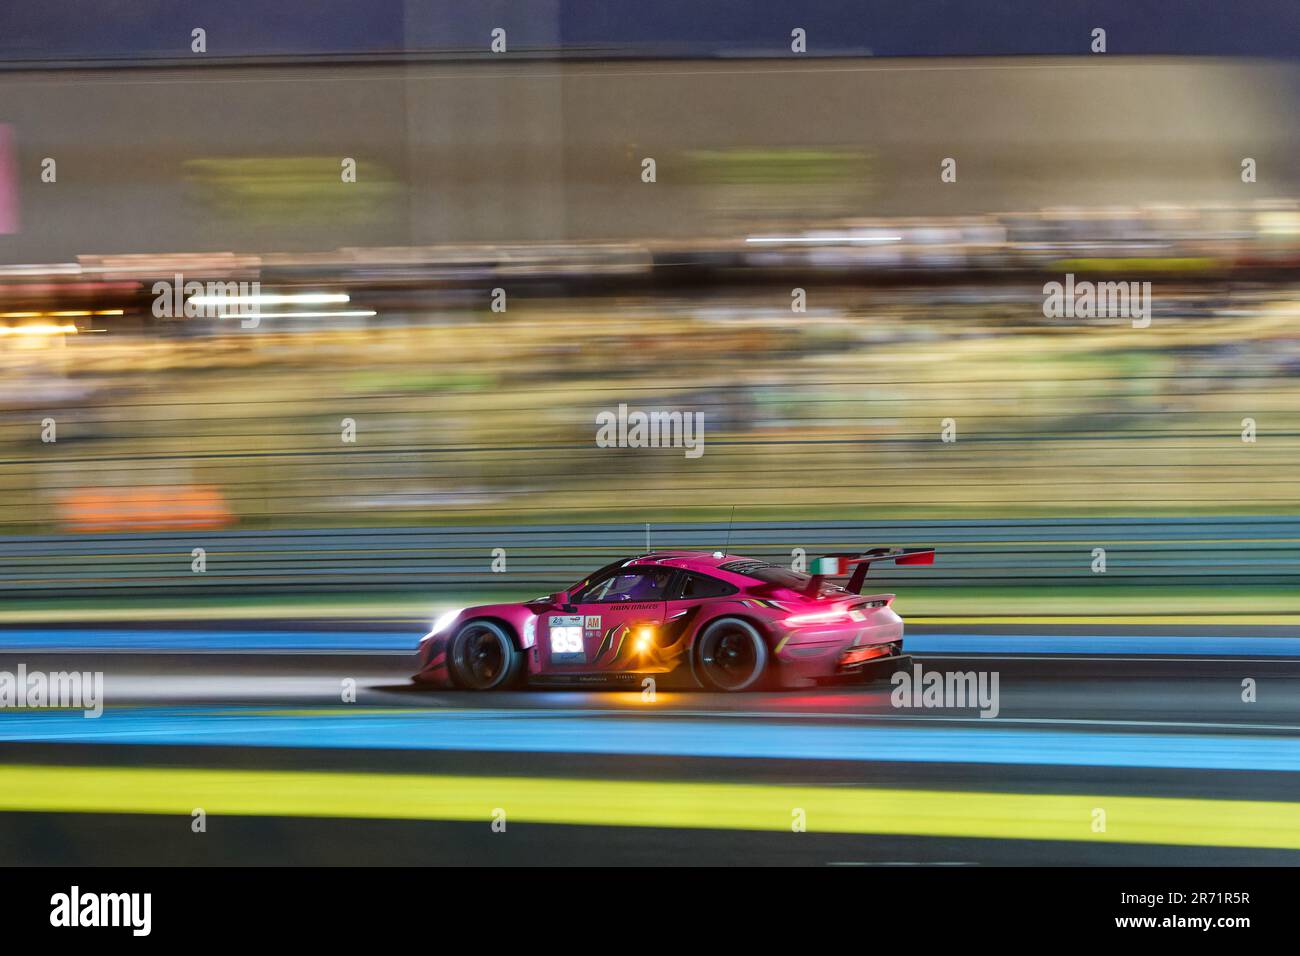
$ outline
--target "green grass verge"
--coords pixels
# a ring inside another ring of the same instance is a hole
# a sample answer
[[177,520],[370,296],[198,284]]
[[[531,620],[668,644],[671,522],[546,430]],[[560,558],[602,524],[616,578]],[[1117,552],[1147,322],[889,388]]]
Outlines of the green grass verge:
[[[1142,587],[1118,584],[1081,587],[926,587],[900,588],[896,607],[903,615],[914,617],[1024,617],[1165,616],[1182,618],[1233,615],[1300,617],[1300,596],[1293,589],[1281,586],[1177,587]],[[6,602],[0,613],[0,623],[114,620],[193,620],[393,617],[426,620],[437,608],[522,600],[538,596],[541,588],[454,592],[253,596],[239,595],[189,598],[20,600]]]

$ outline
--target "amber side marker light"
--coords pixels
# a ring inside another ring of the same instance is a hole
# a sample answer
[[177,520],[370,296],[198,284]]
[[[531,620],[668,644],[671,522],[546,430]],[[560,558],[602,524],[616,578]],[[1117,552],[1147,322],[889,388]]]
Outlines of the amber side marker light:
[[841,667],[889,655],[890,650],[888,645],[877,645],[873,646],[852,649],[843,656],[840,662]]

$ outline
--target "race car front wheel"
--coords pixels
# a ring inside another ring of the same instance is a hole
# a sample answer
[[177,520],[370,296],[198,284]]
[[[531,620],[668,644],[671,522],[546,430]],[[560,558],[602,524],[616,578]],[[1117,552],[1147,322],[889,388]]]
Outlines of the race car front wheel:
[[696,640],[693,661],[697,678],[708,689],[727,691],[741,691],[753,688],[761,681],[767,666],[768,653],[765,641],[756,628],[748,622],[737,618],[727,618],[710,623]]
[[454,685],[469,690],[492,690],[508,688],[518,682],[524,668],[524,654],[518,650],[509,634],[499,625],[490,621],[469,621],[461,627],[451,641],[448,654],[449,671]]

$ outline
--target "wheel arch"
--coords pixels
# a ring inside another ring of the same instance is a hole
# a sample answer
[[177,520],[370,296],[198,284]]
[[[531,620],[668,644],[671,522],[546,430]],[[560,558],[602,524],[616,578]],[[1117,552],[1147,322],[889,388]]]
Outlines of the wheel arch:
[[752,609],[731,605],[730,607],[720,604],[716,612],[701,616],[695,623],[689,635],[686,648],[692,655],[700,635],[714,622],[726,619],[738,619],[754,627],[764,639],[770,651],[774,650],[774,641],[775,635],[769,621],[752,613]]
[[[721,612],[699,622],[692,632],[690,642],[686,649],[686,656],[691,676],[697,685],[706,690],[710,685],[700,676],[698,656],[698,640],[701,635],[716,623],[727,621],[738,621],[751,627],[757,632],[765,647],[768,675],[780,666],[775,658],[774,635],[769,627],[768,622],[751,614]],[[759,677],[760,683],[769,678]]]
[[516,651],[524,652],[518,628],[510,621],[502,617],[492,614],[479,614],[464,618],[457,626],[456,633],[468,625],[475,622],[486,621],[501,627],[511,641]]

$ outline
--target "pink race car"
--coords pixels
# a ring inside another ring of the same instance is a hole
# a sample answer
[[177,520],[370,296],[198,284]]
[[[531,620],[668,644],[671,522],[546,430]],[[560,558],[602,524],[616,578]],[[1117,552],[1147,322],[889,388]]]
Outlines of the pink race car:
[[[477,690],[503,689],[533,683],[637,682],[682,670],[704,688],[726,692],[884,677],[911,663],[902,653],[903,621],[892,609],[893,594],[860,595],[871,563],[933,564],[934,549],[877,549],[862,553],[830,555],[813,561],[810,575],[763,561],[715,552],[657,551],[609,564],[569,589],[526,603],[479,606],[445,613],[419,644],[417,682]],[[826,578],[851,574],[845,587],[829,583]]]

